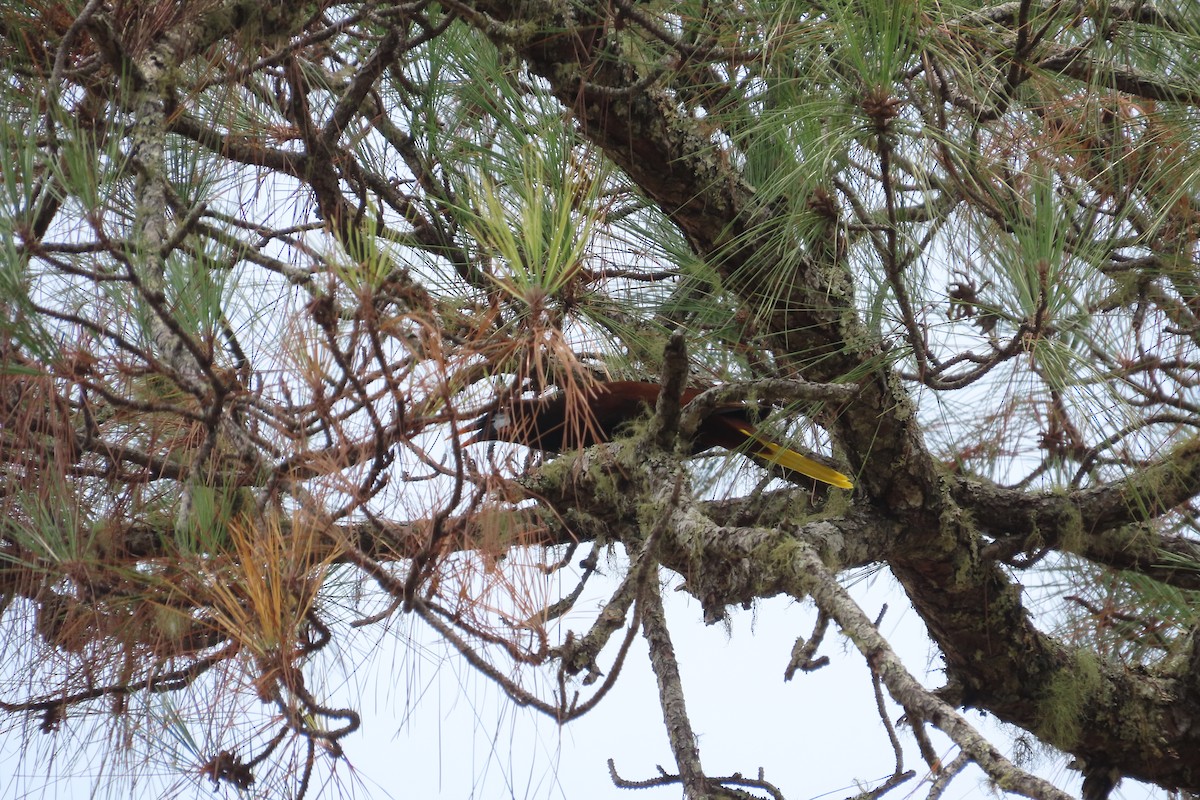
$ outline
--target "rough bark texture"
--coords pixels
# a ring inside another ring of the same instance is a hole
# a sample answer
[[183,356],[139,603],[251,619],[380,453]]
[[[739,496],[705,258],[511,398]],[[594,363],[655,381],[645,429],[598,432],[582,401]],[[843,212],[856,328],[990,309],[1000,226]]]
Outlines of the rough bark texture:
[[[1078,493],[1067,500],[1074,508],[1061,525],[1031,523],[1032,511],[1016,525],[1005,525],[1014,508],[984,530],[975,520],[997,520],[987,503],[973,504],[965,482],[942,473],[925,450],[910,400],[897,378],[882,367],[861,377],[851,411],[832,423],[859,480],[854,504],[870,509],[879,528],[905,531],[885,556],[945,656],[950,680],[961,687],[960,702],[1042,735],[1051,744],[1134,777],[1171,787],[1200,787],[1200,724],[1200,693],[1181,675],[1128,674],[1099,667],[1078,706],[1078,722],[1067,731],[1049,730],[1043,717],[1045,704],[1057,687],[1079,681],[1078,660],[1089,656],[1070,651],[1036,630],[1022,605],[1020,586],[995,564],[980,560],[985,535],[1016,535],[1034,525],[1050,541],[1083,527],[1085,540],[1097,539],[1113,528],[1136,521],[1122,486]],[[566,35],[509,40],[577,119],[580,130],[628,173],[638,186],[670,215],[702,257],[709,258],[732,287],[742,288],[748,302],[778,255],[746,233],[763,228],[764,203],[727,163],[720,161],[697,120],[684,117],[663,88],[642,86],[623,66],[619,53],[603,51],[610,6],[599,4],[526,3],[520,6],[482,2],[476,8],[519,29],[566,30]],[[879,352],[855,324],[848,276],[830,266],[805,262],[770,316],[770,333],[780,341],[779,351],[807,380],[837,382],[871,364]],[[1163,502],[1169,506],[1200,492],[1200,442],[1194,440],[1153,469],[1175,476]],[[742,593],[724,586],[723,603],[738,602]],[[685,572],[693,582],[706,583],[693,562]]]
[[[63,3],[0,9],[6,180],[0,290],[0,617],[23,610],[33,666],[43,645],[86,665],[0,704],[53,730],[75,706],[185,689],[216,666],[234,664],[280,733],[260,755],[206,754],[201,774],[244,790],[284,737],[295,745],[304,795],[318,751],[335,760],[358,715],[322,705],[301,670],[332,639],[320,589],[331,565],[341,564],[385,598],[384,609],[335,609],[361,627],[413,613],[513,699],[566,723],[603,698],[639,628],[650,647],[679,781],[694,799],[769,785],[704,775],[655,578],[670,569],[712,622],[766,597],[808,599],[845,633],[910,721],[929,770],[938,771],[923,727],[944,731],[1001,789],[1045,799],[1062,792],[1013,766],[955,708],[980,709],[1078,757],[1094,794],[1116,773],[1175,790],[1200,788],[1200,649],[1191,594],[1199,588],[1200,283],[1194,87],[1180,84],[1195,25],[1149,3],[1002,2],[954,17],[937,4],[790,3],[768,21],[728,4],[553,0],[312,5],[212,2],[87,4],[74,18]],[[716,500],[696,496],[683,465],[705,414],[727,399],[755,410],[788,403],[828,435],[853,492],[795,487]],[[465,436],[469,422],[554,388],[563,417],[583,419],[596,379],[663,383],[651,423],[630,421],[619,438],[517,470]],[[1177,620],[1131,614],[1074,597],[1096,622],[1093,642],[1058,636],[1026,604],[1020,576],[1047,558],[1135,576],[1177,593]],[[1021,482],[1006,487],[966,473],[1004,447],[982,416],[953,447],[933,437],[927,405],[1008,368],[1041,386],[1038,403],[1004,405],[1003,423],[1034,422],[1011,438],[1046,456]],[[944,659],[946,686],[926,692],[837,582],[848,570],[876,565],[896,576]],[[819,179],[752,158],[756,147],[809,156],[770,116],[789,101],[802,124],[837,105],[845,115],[816,138],[845,136]],[[546,623],[572,611],[601,551],[619,543],[630,567],[586,633],[552,645]],[[561,548],[561,569],[587,545],[577,591],[539,606],[505,556]],[[1069,393],[1119,383],[1136,423],[1071,418]],[[1012,290],[998,300],[954,261],[945,289],[921,293],[930,259],[979,261]],[[1162,658],[1103,658],[1099,635],[1122,623]],[[1156,64],[1160,45],[1176,55],[1158,76],[1121,59],[1139,41]],[[571,693],[600,679],[606,643],[628,624],[614,667],[588,700]],[[547,699],[524,686],[515,667],[557,670]],[[778,98],[820,71],[824,96]],[[942,255],[942,226],[957,225],[966,244]],[[1063,351],[1097,371],[1054,372]],[[613,338],[581,356],[578,331]],[[1028,488],[1062,466],[1058,492]],[[662,286],[706,301],[686,312]],[[559,164],[538,162],[549,142],[561,148]]]

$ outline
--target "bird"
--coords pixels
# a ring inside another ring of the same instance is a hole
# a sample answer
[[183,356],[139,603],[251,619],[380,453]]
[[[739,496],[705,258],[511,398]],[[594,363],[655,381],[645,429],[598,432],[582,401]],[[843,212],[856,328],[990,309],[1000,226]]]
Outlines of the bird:
[[[586,418],[581,413],[574,424],[568,425],[568,396],[562,392],[541,398],[519,399],[483,415],[472,428],[474,434],[464,445],[487,441],[506,441],[549,453],[561,453],[566,449],[581,448],[612,440],[621,426],[636,419],[654,406],[661,388],[657,383],[633,381],[609,381],[596,384],[591,394],[582,396],[579,401],[587,405]],[[692,443],[692,455],[717,447],[743,454],[760,464],[779,473],[791,482],[801,482],[801,476],[844,489],[853,489],[853,484],[847,476],[761,434],[751,420],[749,407],[743,404],[732,404],[717,408],[700,422]],[[680,403],[686,404],[703,392],[700,387],[683,390]]]

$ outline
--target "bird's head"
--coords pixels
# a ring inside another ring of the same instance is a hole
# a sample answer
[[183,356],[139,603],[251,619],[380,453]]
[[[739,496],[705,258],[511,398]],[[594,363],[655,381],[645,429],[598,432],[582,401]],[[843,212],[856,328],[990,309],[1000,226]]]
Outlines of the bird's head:
[[480,416],[468,430],[471,434],[469,438],[463,442],[463,447],[485,441],[512,441],[512,427],[510,414],[505,408],[495,407]]
[[499,403],[481,416],[472,427],[474,434],[466,441],[465,445],[486,441],[499,441],[519,444],[534,449],[561,453],[564,423],[562,394],[546,398],[520,399]]

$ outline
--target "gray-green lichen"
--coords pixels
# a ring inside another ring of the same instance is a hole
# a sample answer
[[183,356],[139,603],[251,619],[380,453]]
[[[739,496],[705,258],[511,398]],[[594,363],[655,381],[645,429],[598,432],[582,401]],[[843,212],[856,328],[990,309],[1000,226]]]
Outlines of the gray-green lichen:
[[1068,750],[1074,747],[1079,740],[1083,725],[1091,712],[1104,704],[1105,682],[1099,656],[1081,647],[1073,653],[1071,664],[1056,671],[1047,684],[1041,703],[1041,717],[1038,733],[1044,740],[1061,749]]

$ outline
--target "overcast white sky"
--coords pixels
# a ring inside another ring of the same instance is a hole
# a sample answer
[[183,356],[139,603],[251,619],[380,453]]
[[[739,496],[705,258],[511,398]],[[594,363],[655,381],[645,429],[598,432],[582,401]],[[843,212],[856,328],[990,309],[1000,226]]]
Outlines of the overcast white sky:
[[[390,631],[364,629],[350,648],[330,657],[359,667],[339,691],[341,667],[330,672],[331,705],[351,704],[363,713],[363,729],[343,741],[352,771],[340,764],[338,774],[345,796],[360,798],[597,798],[678,798],[679,786],[627,791],[613,786],[605,762],[612,757],[621,776],[636,781],[656,776],[656,765],[675,771],[643,643],[636,643],[617,686],[592,713],[561,729],[543,715],[515,705],[413,619],[400,618]],[[667,592],[668,613],[703,762],[710,775],[756,775],[759,766],[788,799],[843,798],[875,785],[893,769],[893,756],[875,710],[868,674],[861,657],[833,630],[820,651],[832,659],[830,667],[783,682],[782,675],[796,636],[812,632],[812,606],[781,599],[760,602],[753,611],[734,610],[730,626],[703,626],[700,605],[681,592]],[[151,758],[132,795],[127,779],[114,779],[77,735],[79,719],[52,735],[7,731],[0,740],[0,798],[178,797],[185,798],[237,797],[227,785],[214,794],[210,782],[180,775],[196,765],[170,765],[173,740],[134,738],[135,759]],[[942,681],[919,620],[886,573],[879,573],[851,590],[870,615],[889,603],[882,627],[913,673],[935,687]],[[1079,780],[1060,757],[1042,757],[1037,771],[1076,792]],[[946,797],[971,798],[991,795],[978,770],[960,776]],[[40,762],[50,747],[57,747],[85,773],[70,778]],[[1135,800],[1159,795],[1128,781],[1114,796]],[[913,781],[887,797],[923,797],[929,788]],[[984,721],[1000,749],[1010,753],[1010,733],[998,732]],[[335,787],[314,785],[310,798],[341,796]],[[600,604],[608,597],[597,583],[584,603]],[[905,766],[924,774],[912,747]],[[947,761],[954,753],[943,738],[938,744]],[[901,712],[889,701],[889,714],[894,721]],[[20,758],[22,740],[34,748]]]
[[[674,773],[653,679],[639,638],[614,690],[592,713],[560,730],[552,720],[515,705],[415,619],[397,617],[388,624],[359,630],[348,650],[330,653],[329,693],[321,693],[315,667],[306,672],[318,695],[361,711],[364,727],[343,741],[352,771],[337,767],[346,796],[366,798],[640,798],[680,797],[679,787],[627,791],[612,786],[606,763],[612,757],[621,776],[634,781],[655,777],[657,764]],[[681,592],[667,592],[668,614],[703,762],[709,775],[756,775],[758,769],[791,800],[848,797],[875,786],[893,770],[893,755],[878,717],[868,674],[861,657],[833,630],[820,650],[833,664],[784,684],[783,673],[796,637],[811,634],[814,616],[810,605],[779,599],[761,602],[752,611],[731,610],[731,627],[703,625],[700,605]],[[184,762],[171,764],[177,742],[131,730],[132,759],[150,762],[132,793],[119,767],[102,765],[85,721],[70,718],[57,734],[39,734],[35,718],[26,731],[0,727],[0,798],[214,797],[210,782],[196,777],[199,764],[180,748]],[[886,572],[855,584],[852,591],[870,617],[889,604],[881,628],[911,671],[931,687],[941,685],[940,665],[918,618]],[[245,184],[246,198],[230,195],[226,201],[257,203],[272,192],[281,198],[276,214],[304,216],[287,204],[303,202],[285,186]],[[1044,756],[1037,771],[1075,792],[1080,780],[1061,757]],[[977,770],[958,778],[947,798],[973,798],[990,793]],[[594,580],[580,608],[595,608],[607,600],[612,584]],[[1113,796],[1130,800],[1162,796],[1129,782]],[[913,781],[888,795],[892,798],[924,797],[928,787]],[[901,729],[908,751],[905,766],[923,775],[923,765]],[[1011,755],[1011,734],[987,728],[1000,749]],[[313,785],[309,798],[339,796],[335,788]],[[236,797],[232,788],[223,785],[215,796]],[[579,632],[588,624],[578,616],[570,620]],[[889,715],[894,721],[902,712],[889,701]],[[58,751],[58,764],[47,766],[50,751]],[[940,739],[946,761],[955,752]],[[215,718],[207,723],[218,728],[230,721]],[[203,700],[192,711],[202,717]],[[601,665],[611,663],[611,647]]]

